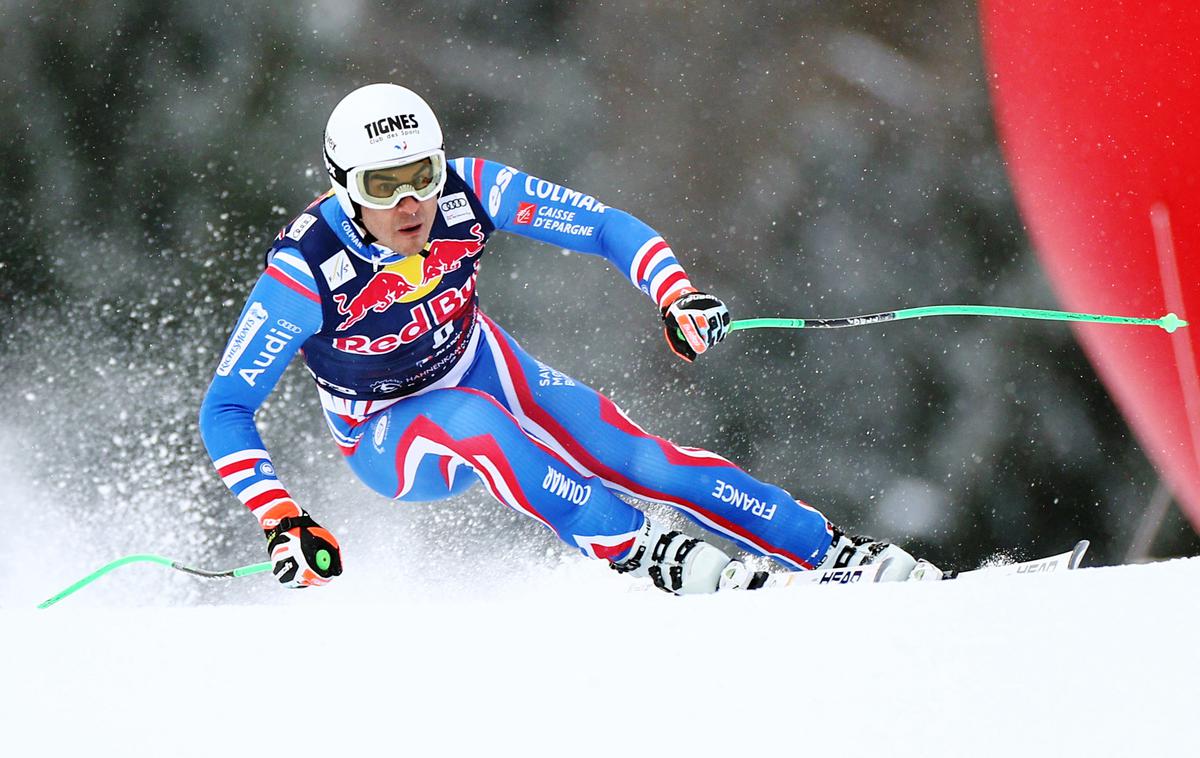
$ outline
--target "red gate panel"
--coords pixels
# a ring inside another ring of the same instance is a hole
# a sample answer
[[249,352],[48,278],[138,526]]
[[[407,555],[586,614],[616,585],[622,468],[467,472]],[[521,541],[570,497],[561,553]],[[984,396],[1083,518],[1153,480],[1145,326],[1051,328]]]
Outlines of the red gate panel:
[[983,0],[981,8],[984,42],[999,133],[1021,212],[1042,262],[1065,309],[1156,318],[1171,310],[1194,325],[1170,335],[1155,328],[1079,325],[1076,332],[1086,352],[1149,457],[1171,487],[1195,527],[1200,527],[1200,385],[1196,360],[1200,350],[1200,2],[1188,0]]

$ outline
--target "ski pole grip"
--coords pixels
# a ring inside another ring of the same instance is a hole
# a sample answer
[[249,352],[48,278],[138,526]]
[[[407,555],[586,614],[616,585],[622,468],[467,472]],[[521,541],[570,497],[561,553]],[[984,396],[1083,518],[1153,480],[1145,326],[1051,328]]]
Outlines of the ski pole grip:
[[332,562],[332,557],[328,550],[324,549],[317,550],[315,557],[318,570],[319,569],[323,572],[328,570]]

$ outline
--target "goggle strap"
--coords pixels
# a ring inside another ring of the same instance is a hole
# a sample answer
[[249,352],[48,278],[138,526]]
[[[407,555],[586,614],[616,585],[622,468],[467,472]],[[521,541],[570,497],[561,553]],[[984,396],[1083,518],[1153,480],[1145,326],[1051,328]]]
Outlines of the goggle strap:
[[324,151],[325,158],[328,165],[332,171],[332,178],[341,186],[346,187],[348,172],[342,168],[334,161],[327,148]]

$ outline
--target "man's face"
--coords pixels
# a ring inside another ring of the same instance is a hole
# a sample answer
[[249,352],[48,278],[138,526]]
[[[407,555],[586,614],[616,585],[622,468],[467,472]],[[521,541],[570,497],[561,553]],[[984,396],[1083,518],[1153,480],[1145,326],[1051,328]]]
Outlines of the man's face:
[[361,214],[364,227],[382,244],[403,255],[407,256],[419,253],[428,240],[437,212],[437,196],[421,202],[412,196],[403,198],[396,207],[385,210],[372,209],[363,206]]

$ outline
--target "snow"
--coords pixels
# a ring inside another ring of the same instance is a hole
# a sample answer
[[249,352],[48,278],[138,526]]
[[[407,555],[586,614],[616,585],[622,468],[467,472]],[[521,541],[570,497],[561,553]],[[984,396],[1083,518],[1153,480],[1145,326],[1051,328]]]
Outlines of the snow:
[[202,581],[154,565],[127,566],[47,611],[31,607],[61,587],[24,579],[0,612],[0,717],[6,756],[227,756],[305,753],[335,755],[814,755],[960,756],[1193,754],[1200,732],[1193,711],[1200,688],[1200,659],[1195,648],[1200,559],[961,582],[828,588],[805,586],[764,592],[681,598],[640,590],[599,564],[580,559],[501,574],[488,565],[489,581],[423,588],[379,580],[374,567],[362,565],[326,588],[291,592],[274,588],[265,574],[224,581],[227,588],[257,582],[267,603],[165,606],[119,594],[152,574],[179,583]]

